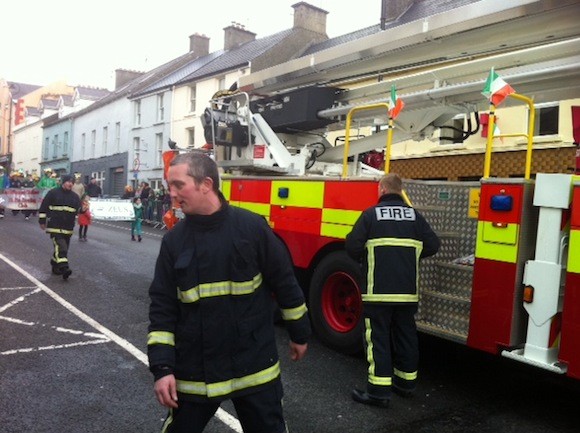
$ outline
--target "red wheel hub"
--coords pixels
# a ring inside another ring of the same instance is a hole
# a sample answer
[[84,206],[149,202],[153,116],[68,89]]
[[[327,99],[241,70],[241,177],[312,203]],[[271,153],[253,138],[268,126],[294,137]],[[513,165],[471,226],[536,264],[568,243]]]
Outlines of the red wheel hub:
[[328,277],[322,289],[322,312],[327,323],[334,331],[344,333],[352,331],[356,326],[359,320],[362,309],[362,303],[360,293],[356,281],[348,274],[344,272],[335,272]]

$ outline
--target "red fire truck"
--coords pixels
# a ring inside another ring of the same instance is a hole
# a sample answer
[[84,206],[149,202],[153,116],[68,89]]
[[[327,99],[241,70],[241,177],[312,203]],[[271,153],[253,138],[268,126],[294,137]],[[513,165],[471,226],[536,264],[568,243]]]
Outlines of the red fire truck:
[[[575,17],[579,11],[577,2],[524,2],[516,7],[505,5],[500,13],[469,18],[438,20],[413,24],[424,29],[419,42],[411,27],[372,36],[240,78],[239,91],[227,92],[212,100],[203,120],[207,141],[212,144],[218,164],[224,171],[222,190],[230,203],[263,215],[287,247],[307,294],[314,329],[323,342],[346,353],[361,349],[360,267],[345,255],[343,241],[362,211],[377,201],[377,181],[384,172],[419,173],[406,168],[405,158],[391,159],[391,143],[428,137],[461,112],[465,117],[463,139],[480,131],[480,111],[485,111],[487,140],[472,181],[404,179],[405,192],[410,202],[426,216],[443,241],[440,253],[422,262],[417,323],[420,331],[575,378],[580,378],[580,177],[574,175],[574,168],[556,171],[534,162],[535,104],[580,97],[579,32]],[[495,109],[481,94],[489,68],[494,67],[518,90],[505,104],[527,104],[526,132],[500,135],[494,130]],[[494,140],[515,135],[525,138],[526,150],[494,153]],[[396,121],[388,114],[394,99],[386,96],[395,83],[406,106]],[[492,165],[492,160],[513,165],[516,177],[499,176],[501,167]],[[508,49],[497,47],[497,35],[520,44]],[[328,130],[343,130],[345,135],[329,143]],[[356,126],[370,126],[370,134],[352,134]],[[569,142],[563,147],[568,158],[576,151]],[[481,50],[493,39],[496,47],[483,54]],[[440,166],[437,171],[445,178],[446,166]],[[438,160],[420,159],[425,166]],[[436,55],[447,52],[445,61]]]

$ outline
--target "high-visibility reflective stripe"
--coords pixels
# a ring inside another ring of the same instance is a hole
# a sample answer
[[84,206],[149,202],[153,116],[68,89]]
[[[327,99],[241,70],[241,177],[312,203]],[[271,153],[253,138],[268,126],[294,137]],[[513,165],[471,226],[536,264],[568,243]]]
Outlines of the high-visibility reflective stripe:
[[45,213],[40,213],[38,214],[39,218],[46,218],[47,216],[47,214]]
[[[324,205],[324,190],[325,182],[317,181],[305,181],[278,180],[272,181],[271,188],[271,205],[281,205],[290,206],[322,209]],[[279,196],[279,191],[286,188],[288,191],[288,196],[285,198]]]
[[281,313],[283,320],[297,320],[303,317],[307,312],[307,308],[305,304],[303,304],[298,307],[293,308],[289,309],[281,309]]
[[148,335],[147,345],[162,344],[173,346],[175,346],[175,336],[173,333],[165,331],[151,331]]
[[[419,272],[418,273],[419,261],[423,246],[422,242],[414,239],[402,238],[379,238],[368,240],[365,245],[367,249],[368,264],[367,283],[367,293],[362,295],[362,300],[372,302],[418,302]],[[384,246],[391,247],[409,247],[415,249],[416,263],[416,283],[415,285],[416,289],[415,293],[409,294],[374,294],[374,272],[376,264],[375,261],[375,248]]]
[[417,379],[418,373],[417,371],[411,372],[404,372],[395,368],[394,369],[394,375],[405,380],[411,381]]
[[580,260],[578,259],[580,256],[580,230],[571,230],[569,236],[569,244],[567,270],[567,272],[576,273],[580,273]]
[[64,234],[71,235],[75,232],[73,230],[69,230],[52,228],[46,228],[45,232],[49,233]]
[[164,423],[163,422],[161,433],[167,433],[167,431],[168,427],[172,424],[174,419],[173,412],[173,408],[169,408],[169,412],[167,417]]
[[236,391],[261,385],[272,381],[280,376],[280,365],[277,361],[273,366],[256,373],[238,378],[231,379],[226,381],[207,384],[203,382],[177,380],[177,390],[182,393],[187,394],[202,395],[210,397],[217,397],[227,395]]
[[66,257],[61,259],[60,254],[60,248],[58,244],[54,238],[52,239],[53,243],[54,249],[53,259],[55,263],[68,263],[68,259]]
[[235,296],[244,295],[252,293],[262,285],[262,276],[260,272],[250,281],[239,282],[227,281],[211,283],[204,283],[185,291],[178,290],[178,297],[181,302],[186,303],[191,303],[196,302],[201,298],[232,295]]
[[270,215],[270,204],[257,203],[245,202],[240,202],[235,205],[237,206],[246,209],[263,216],[269,219]]
[[365,337],[367,344],[367,360],[369,364],[368,373],[368,382],[374,385],[381,386],[392,386],[392,377],[386,377],[376,376],[375,371],[376,366],[373,353],[373,347],[371,335],[372,333],[372,328],[370,319],[365,318]]
[[69,206],[61,206],[51,205],[50,207],[49,205],[49,209],[55,211],[63,211],[67,212],[76,213],[77,211],[77,209]]
[[413,294],[363,294],[361,295],[363,302],[418,302],[419,297],[417,292]]
[[501,229],[492,226],[493,223],[485,221],[478,221],[477,236],[475,253],[475,257],[485,259],[510,263],[516,263],[517,259],[519,225],[515,224],[511,224],[506,228],[507,232],[503,237],[491,235],[490,232],[496,232]]

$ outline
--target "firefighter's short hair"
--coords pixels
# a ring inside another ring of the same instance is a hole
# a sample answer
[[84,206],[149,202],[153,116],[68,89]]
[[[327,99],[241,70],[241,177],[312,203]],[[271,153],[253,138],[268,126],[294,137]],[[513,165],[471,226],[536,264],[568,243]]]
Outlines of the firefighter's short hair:
[[170,163],[170,167],[180,164],[188,164],[188,175],[191,176],[196,184],[201,184],[205,178],[210,178],[213,182],[213,190],[217,193],[219,190],[219,171],[216,162],[210,157],[204,153],[198,152],[189,152],[176,155]]

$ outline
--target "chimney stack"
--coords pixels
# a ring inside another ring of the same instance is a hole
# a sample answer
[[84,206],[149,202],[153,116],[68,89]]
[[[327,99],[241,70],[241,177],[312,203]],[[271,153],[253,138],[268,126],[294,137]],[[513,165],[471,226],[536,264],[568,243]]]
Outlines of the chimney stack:
[[126,84],[131,81],[144,74],[140,72],[123,69],[115,69],[115,89],[118,89]]
[[243,25],[232,21],[232,24],[224,29],[224,50],[229,50],[234,48],[245,43],[255,40],[256,34],[249,31],[245,29]]
[[205,35],[196,33],[189,36],[190,42],[190,46],[189,51],[195,53],[199,57],[205,56],[209,54],[209,42],[210,38]]
[[326,21],[328,12],[305,2],[300,2],[291,6],[294,10],[294,28],[300,28],[321,34],[326,35]]

